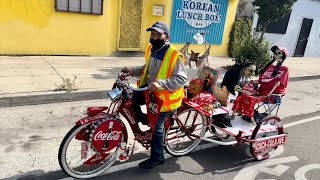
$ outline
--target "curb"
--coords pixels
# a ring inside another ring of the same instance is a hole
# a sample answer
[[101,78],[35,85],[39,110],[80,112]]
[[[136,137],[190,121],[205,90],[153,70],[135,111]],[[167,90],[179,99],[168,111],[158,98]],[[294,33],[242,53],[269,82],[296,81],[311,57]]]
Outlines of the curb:
[[107,97],[106,92],[108,91],[96,90],[98,91],[94,91],[72,92],[51,92],[29,93],[23,93],[19,94],[16,96],[9,96],[0,98],[0,108],[3,107],[11,107],[18,106],[31,105],[44,104],[57,103],[75,101],[93,100],[96,99],[106,99]]
[[[7,94],[1,95],[0,100],[0,108],[3,107],[11,107],[29,105],[45,104],[56,103],[76,101],[80,101],[100,99],[106,99],[108,98],[106,94],[109,91],[105,90],[90,90],[88,91],[63,92],[52,92],[24,93],[20,93],[14,96],[10,95],[12,94]],[[289,78],[289,81],[300,81],[309,80],[320,79],[320,75],[311,75],[313,76],[309,76],[293,77]],[[220,83],[216,84],[219,88],[220,84]]]

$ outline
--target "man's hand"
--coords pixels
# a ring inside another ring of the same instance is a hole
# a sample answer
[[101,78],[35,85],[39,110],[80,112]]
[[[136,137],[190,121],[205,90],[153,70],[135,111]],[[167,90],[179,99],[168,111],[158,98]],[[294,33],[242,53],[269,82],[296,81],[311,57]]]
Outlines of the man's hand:
[[238,85],[236,85],[234,89],[235,91],[240,92],[242,91],[242,88]]
[[132,67],[123,67],[125,68],[121,69],[121,73],[122,71],[124,76],[129,76],[133,75],[134,72]]
[[275,86],[279,86],[280,85],[280,81],[279,81],[275,83]]
[[156,81],[152,82],[149,86],[149,90],[152,92],[156,91],[160,91],[164,89],[159,82]]

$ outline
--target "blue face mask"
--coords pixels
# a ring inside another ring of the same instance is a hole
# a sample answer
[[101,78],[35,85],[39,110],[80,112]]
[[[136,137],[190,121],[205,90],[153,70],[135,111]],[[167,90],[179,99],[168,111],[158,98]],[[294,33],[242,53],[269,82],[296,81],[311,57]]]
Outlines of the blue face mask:
[[151,38],[150,37],[150,41],[149,41],[152,45],[155,51],[156,50],[157,50],[161,48],[166,42],[166,41],[164,38],[163,40],[159,39],[155,40]]

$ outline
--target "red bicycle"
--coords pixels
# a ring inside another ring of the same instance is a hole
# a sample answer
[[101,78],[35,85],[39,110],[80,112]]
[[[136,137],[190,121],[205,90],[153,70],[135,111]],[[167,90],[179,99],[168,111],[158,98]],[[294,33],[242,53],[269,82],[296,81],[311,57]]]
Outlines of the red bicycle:
[[[75,126],[68,132],[62,141],[59,149],[58,158],[61,169],[70,176],[77,178],[89,178],[94,177],[102,173],[111,167],[117,160],[121,162],[126,161],[133,152],[136,141],[140,143],[148,150],[152,137],[152,130],[155,124],[162,102],[150,93],[147,88],[135,88],[131,87],[125,77],[120,74],[117,79],[112,90],[108,92],[111,99],[111,104],[107,107],[91,107],[87,108],[87,116],[77,121]],[[186,98],[183,103],[173,115],[168,117],[165,122],[165,150],[170,154],[174,156],[183,156],[195,149],[201,140],[222,145],[236,145],[247,142],[250,146],[250,151],[253,157],[258,160],[268,159],[278,146],[285,143],[286,139],[286,134],[283,129],[282,122],[280,118],[271,114],[261,119],[260,123],[254,125],[244,120],[239,116],[231,122],[233,127],[219,127],[219,117],[229,112],[228,107],[222,107],[217,109],[212,113],[207,112],[199,105]],[[146,102],[147,112],[150,130],[142,131],[138,125],[138,121],[132,109],[132,100],[133,90],[138,91],[144,91]],[[220,138],[220,140],[205,136],[208,129],[214,137]],[[223,141],[231,137],[235,138],[232,140]]]
[[[102,173],[111,167],[117,160],[121,162],[127,160],[129,156],[133,154],[135,140],[148,150],[153,135],[152,130],[155,124],[162,102],[153,95],[149,93],[148,88],[135,88],[131,87],[125,77],[120,73],[113,87],[113,89],[107,93],[111,98],[111,102],[110,106],[100,107],[91,107],[87,108],[87,116],[77,121],[75,126],[68,132],[62,141],[59,149],[58,158],[61,169],[67,174],[76,178],[89,178],[94,177]],[[165,122],[165,150],[170,154],[174,156],[182,156],[190,152],[195,149],[205,135],[208,125],[208,120],[204,113],[200,113],[197,109],[183,104],[173,115],[168,117]],[[139,126],[138,121],[132,108],[132,99],[133,91],[144,91],[146,102],[147,112],[150,130],[142,131]]]

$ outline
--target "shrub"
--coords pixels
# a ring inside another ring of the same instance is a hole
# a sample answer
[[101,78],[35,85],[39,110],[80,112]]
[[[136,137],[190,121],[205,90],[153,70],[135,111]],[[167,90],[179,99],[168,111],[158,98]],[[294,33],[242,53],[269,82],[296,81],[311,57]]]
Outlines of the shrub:
[[257,68],[257,70],[261,70],[266,64],[267,62],[271,60],[270,54],[270,43],[267,41],[263,41],[259,44],[259,37],[258,35],[254,35],[249,38],[244,40],[244,45],[240,47],[239,51],[234,60],[236,62],[234,63],[252,62],[256,64]]
[[256,64],[257,68],[257,72],[263,68],[268,61],[270,61],[270,43],[264,40],[259,43],[259,36],[256,34],[252,35],[252,21],[247,18],[242,19],[238,19],[234,22],[232,30],[229,35],[230,39],[228,46],[228,56],[234,58],[235,63],[252,62]]
[[241,47],[245,45],[245,40],[250,39],[252,35],[251,36],[252,26],[252,22],[250,19],[246,18],[244,19],[237,19],[234,23],[231,31],[229,37],[230,38],[228,46],[228,56],[234,58],[238,56],[239,51]]

